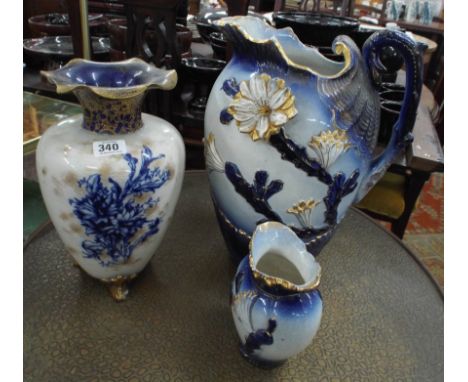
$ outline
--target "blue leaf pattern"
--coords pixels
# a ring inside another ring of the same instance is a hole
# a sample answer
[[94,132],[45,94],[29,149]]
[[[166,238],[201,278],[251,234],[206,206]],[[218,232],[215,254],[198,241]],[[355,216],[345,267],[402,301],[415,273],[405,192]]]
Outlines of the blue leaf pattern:
[[222,90],[226,93],[226,95],[233,97],[234,96],[240,91],[240,87],[238,82],[237,82],[235,78],[231,78],[224,81],[222,86]]
[[126,263],[136,247],[158,232],[161,218],[147,219],[147,212],[158,205],[160,199],[149,196],[144,202],[138,203],[134,197],[140,197],[147,193],[153,193],[167,182],[171,176],[169,170],[156,167],[151,169],[149,164],[164,157],[163,153],[153,157],[153,152],[145,145],[141,152],[141,166],[137,172],[138,159],[126,153],[124,158],[128,165],[130,173],[123,187],[112,178],[108,178],[109,187],[104,185],[99,174],[93,174],[78,181],[78,186],[84,190],[86,194],[81,198],[73,198],[68,201],[73,208],[73,213],[79,220],[87,236],[93,239],[83,241],[82,248],[85,258],[94,259],[104,266]]
[[[278,151],[282,159],[292,163],[295,167],[311,177],[316,178],[327,187],[327,194],[323,200],[326,208],[324,213],[326,226],[318,228],[313,227],[303,228],[297,228],[293,226],[289,226],[299,237],[305,240],[311,240],[314,236],[321,235],[336,226],[338,217],[338,208],[343,198],[353,192],[357,187],[360,173],[358,168],[347,178],[345,174],[341,173],[333,175],[315,159],[309,156],[305,147],[298,145],[281,130],[276,134],[272,135],[267,142]],[[252,185],[245,179],[237,165],[231,162],[225,162],[225,175],[234,187],[237,193],[241,195],[253,208],[256,212],[263,215],[266,219],[256,222],[259,224],[264,221],[277,221],[284,224],[279,214],[274,211],[268,201],[272,196],[283,190],[283,181],[276,179],[267,184],[269,174],[263,170],[256,171]],[[227,96],[233,97],[240,91],[239,82],[234,78],[229,78],[223,82],[222,89]],[[220,114],[220,122],[227,125],[234,117],[228,112],[228,108],[223,108]]]
[[228,112],[227,108],[223,108],[220,114],[220,122],[223,124],[228,124],[233,120],[233,116]]
[[274,221],[282,222],[280,216],[274,212],[268,202],[268,199],[282,190],[283,182],[279,180],[274,180],[267,185],[268,177],[268,173],[265,171],[256,171],[253,184],[249,184],[242,175],[237,165],[231,162],[226,162],[225,167],[225,173],[237,192],[244,197],[247,202],[253,207],[255,211],[263,215],[269,220]]

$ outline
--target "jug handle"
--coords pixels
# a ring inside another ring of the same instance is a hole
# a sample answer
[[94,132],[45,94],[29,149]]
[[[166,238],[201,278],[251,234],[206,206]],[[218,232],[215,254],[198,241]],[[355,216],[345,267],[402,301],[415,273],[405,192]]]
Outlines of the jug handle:
[[372,71],[385,68],[379,58],[381,49],[385,47],[391,46],[403,56],[406,69],[406,76],[405,91],[401,109],[398,119],[393,127],[391,137],[389,142],[382,154],[372,160],[367,174],[363,180],[356,196],[356,202],[363,198],[367,193],[384,174],[387,169],[395,158],[412,139],[411,131],[415,121],[422,88],[423,78],[422,50],[424,49],[424,45],[418,43],[402,32],[387,30],[374,33],[365,43],[363,47],[363,56],[369,70],[370,77],[373,81]]

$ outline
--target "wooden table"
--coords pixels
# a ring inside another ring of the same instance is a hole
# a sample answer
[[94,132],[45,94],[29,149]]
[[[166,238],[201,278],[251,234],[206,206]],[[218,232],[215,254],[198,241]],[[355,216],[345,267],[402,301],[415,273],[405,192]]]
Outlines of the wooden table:
[[[391,218],[376,211],[366,209],[366,202],[360,205],[371,217],[392,222],[392,231],[400,237],[403,237],[408,222],[421,191],[433,172],[443,172],[444,162],[443,151],[433,122],[431,116],[431,110],[435,103],[433,96],[427,87],[423,86],[422,94],[420,103],[418,107],[416,120],[413,129],[413,134],[414,140],[408,147],[404,154],[395,160],[389,168],[389,172],[403,175],[405,179],[405,185],[402,197],[404,201],[404,208],[402,214],[397,218],[391,217]],[[404,84],[405,80],[405,75],[404,71],[399,71],[397,78],[397,83]],[[368,197],[376,197],[375,194]],[[378,193],[377,197],[382,197]],[[382,204],[386,202],[383,199]]]
[[238,352],[238,341],[229,306],[229,287],[235,270],[218,228],[209,192],[206,172],[188,172],[174,217],[161,246],[145,270],[134,282],[128,300],[119,304],[112,300],[104,286],[75,268],[62,243],[53,229],[31,241],[24,253],[24,381],[253,381],[443,381],[443,299],[441,291],[414,255],[397,239],[356,210],[350,210],[332,239],[319,256],[323,271],[321,290],[324,301],[324,313],[320,329],[312,345],[281,367],[273,370],[253,368]]
[[398,26],[407,30],[416,32],[433,34],[442,35],[443,37],[444,31],[444,23],[437,22],[433,22],[429,24],[425,24],[418,22],[410,22],[403,20],[391,20],[383,19],[380,23],[384,25],[388,22],[394,23],[396,22]]
[[[443,152],[431,115],[432,109],[436,106],[433,94],[424,84],[423,86],[420,103],[417,112],[417,116],[413,130],[414,139],[412,143],[409,147],[404,157],[397,160],[396,163],[402,165],[410,167],[416,170],[427,172],[443,172],[444,166],[444,157]],[[402,70],[398,72],[396,83],[404,86],[406,73]]]

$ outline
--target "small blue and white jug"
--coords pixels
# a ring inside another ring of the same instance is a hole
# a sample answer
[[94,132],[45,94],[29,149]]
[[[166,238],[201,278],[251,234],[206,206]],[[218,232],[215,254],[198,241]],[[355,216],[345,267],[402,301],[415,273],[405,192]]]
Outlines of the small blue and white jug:
[[291,357],[302,351],[311,343],[319,328],[323,307],[321,295],[318,289],[321,273],[321,266],[306,249],[305,245],[290,228],[277,222],[267,222],[258,226],[252,237],[250,254],[241,261],[231,287],[231,306],[234,322],[241,341],[241,354],[256,365],[264,367],[276,367]]
[[[233,57],[218,78],[211,92],[205,114],[205,153],[212,195],[222,232],[232,255],[238,262],[247,252],[248,243],[257,225],[264,221],[275,221],[288,225],[305,243],[315,256],[328,241],[351,204],[358,202],[377,181],[410,139],[409,132],[414,122],[422,84],[422,61],[418,45],[402,32],[384,31],[372,35],[364,45],[363,57],[353,41],[347,36],[336,37],[333,46],[334,52],[343,56],[343,62],[332,61],[321,55],[317,49],[303,45],[289,28],[275,29],[258,18],[246,17],[223,18],[217,22],[233,46]],[[406,90],[400,115],[386,150],[377,159],[373,155],[379,130],[380,108],[378,95],[372,84],[372,72],[383,68],[379,58],[381,50],[390,45],[404,57],[406,68]]]

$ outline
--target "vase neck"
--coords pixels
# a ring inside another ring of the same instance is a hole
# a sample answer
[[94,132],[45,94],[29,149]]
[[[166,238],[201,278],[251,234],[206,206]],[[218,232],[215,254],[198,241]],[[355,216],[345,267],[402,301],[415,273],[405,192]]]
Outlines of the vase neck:
[[83,123],[82,127],[87,130],[104,134],[123,134],[133,132],[142,127],[141,109],[144,93],[129,98],[119,99],[111,99],[100,96],[87,89],[77,89],[73,91],[77,97],[83,109]]

